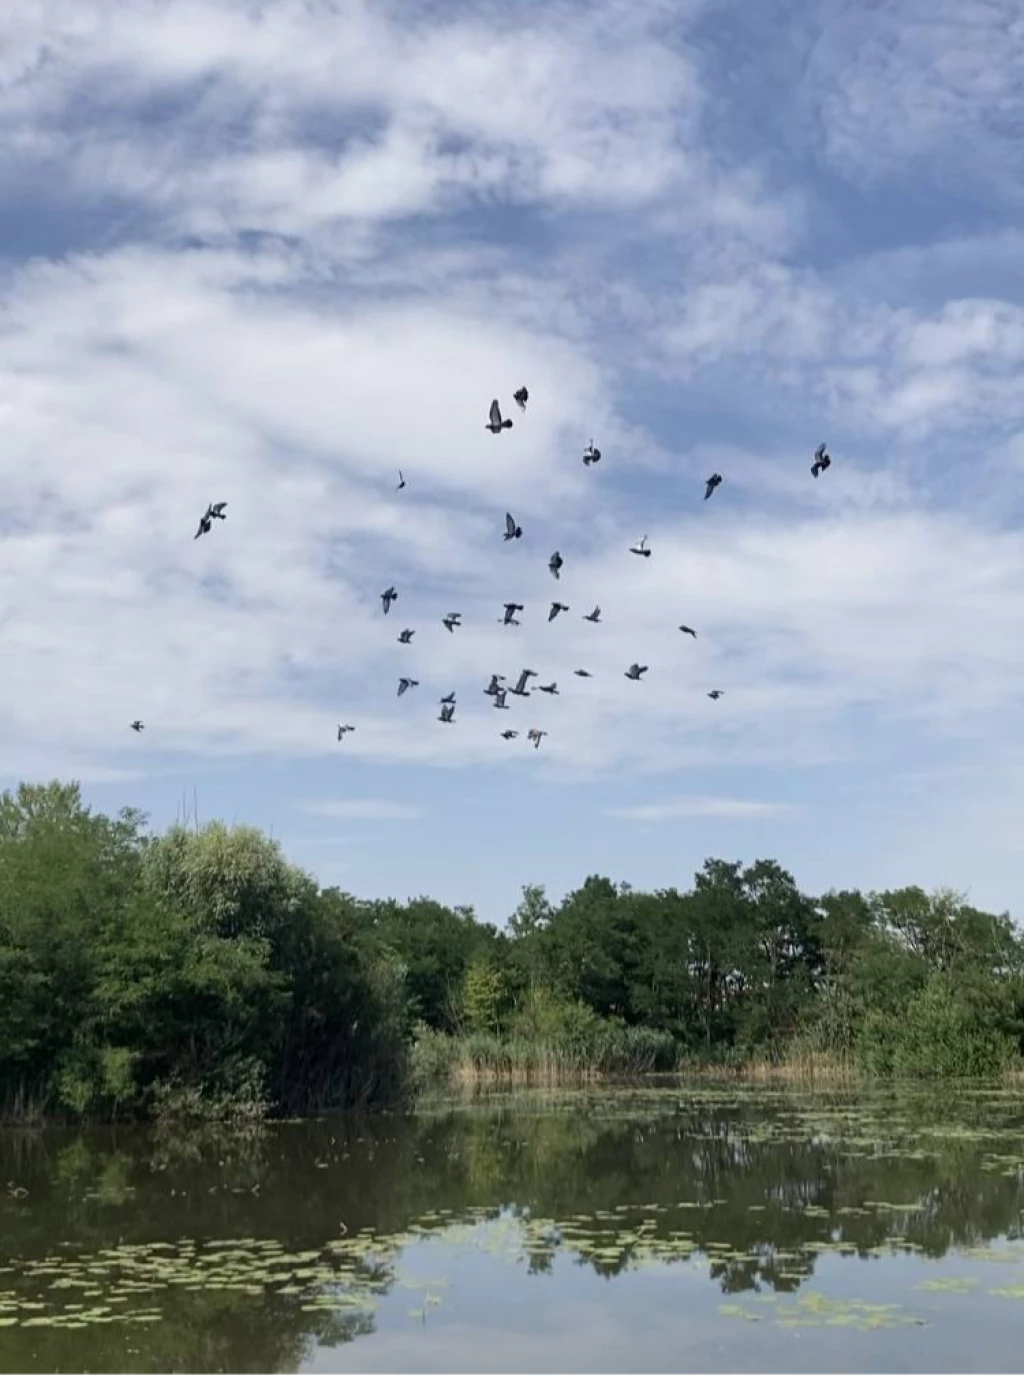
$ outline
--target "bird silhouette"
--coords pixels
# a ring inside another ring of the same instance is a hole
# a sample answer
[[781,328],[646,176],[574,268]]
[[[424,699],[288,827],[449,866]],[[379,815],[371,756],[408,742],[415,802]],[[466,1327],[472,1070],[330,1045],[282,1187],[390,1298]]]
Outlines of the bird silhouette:
[[592,623],[596,624],[600,622],[601,613],[601,609],[599,605],[596,605],[590,614],[581,617],[584,619]]
[[408,689],[419,686],[418,681],[407,677],[401,677],[399,680],[397,695],[400,698]]
[[556,601],[552,601],[548,618],[549,624],[561,612],[568,612],[571,608],[567,605]]
[[445,705],[455,704],[456,696],[454,691],[439,699],[440,704]]
[[506,513],[506,528],[503,540],[508,541],[521,538],[522,534],[522,529],[516,522],[510,513]]
[[513,424],[511,419],[502,419],[498,400],[494,399],[491,404],[489,415],[489,422],[485,427],[493,433],[498,434],[504,429],[511,428]]
[[401,468],[398,471],[399,480],[395,490],[402,490],[406,485],[406,484]]
[[635,545],[630,547],[629,552],[639,556],[650,557],[652,551],[646,547],[647,537],[646,535]]
[[549,561],[549,569],[556,580],[560,579],[560,571],[565,562],[557,549],[552,555]]
[[517,611],[522,611],[524,608],[522,604],[510,603],[504,604],[504,613],[503,625],[518,625],[521,623],[515,617],[514,613]]
[[140,732],[145,728],[144,723],[140,720],[137,719],[130,723],[130,728],[134,730],[136,733]]
[[538,690],[550,695],[560,695],[556,682],[553,682],[547,685],[538,685]]
[[815,452],[814,457],[814,461],[811,467],[812,476],[816,479],[820,472],[827,470],[831,464],[831,460],[826,451],[825,442],[821,442]]
[[449,632],[453,633],[454,629],[461,626],[461,613],[450,613],[442,619],[442,623]]
[[522,386],[513,394],[513,398],[521,410],[525,411],[529,396],[528,390],[526,386]]
[[648,671],[647,666],[642,666],[634,662],[624,676],[638,682],[644,672]]
[[354,731],[355,727],[351,725],[345,725],[339,724],[337,728],[337,737],[338,741],[342,741],[346,733]]
[[509,729],[501,732],[501,739],[510,740],[517,738],[519,733],[516,729]]
[[715,490],[721,483],[723,479],[721,475],[717,473],[713,473],[706,481],[706,488],[704,500],[708,500]]
[[403,629],[403,630],[398,637],[398,642],[406,645],[410,644],[415,631],[411,629]]
[[530,729],[527,734],[528,740],[532,741],[535,748],[539,748],[541,740],[548,732],[536,729]]
[[592,678],[593,674],[586,670],[582,669],[578,669],[574,671],[575,676],[587,678]]
[[389,613],[393,601],[397,599],[398,594],[395,588],[391,585],[385,592],[381,594],[381,598],[383,606],[383,610],[385,615]]
[[582,460],[585,466],[590,466],[600,461],[601,457],[601,451],[594,447],[593,440],[591,440],[589,446],[584,452]]
[[684,633],[687,634],[696,639],[697,637],[697,631],[686,625],[680,625],[679,630]]
[[718,700],[723,695],[724,695],[722,690],[715,689],[707,693],[708,697],[714,700]]
[[443,723],[453,723],[454,719],[455,706],[454,703],[441,705],[441,710],[438,719]]

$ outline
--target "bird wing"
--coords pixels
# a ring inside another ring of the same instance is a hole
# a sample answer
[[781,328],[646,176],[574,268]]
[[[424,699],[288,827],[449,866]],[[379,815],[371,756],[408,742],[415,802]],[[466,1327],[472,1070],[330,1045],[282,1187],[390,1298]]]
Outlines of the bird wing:
[[492,425],[500,425],[501,421],[501,414],[498,399],[493,399],[491,405],[489,415],[489,420]]
[[514,535],[516,528],[516,523],[511,513],[506,513],[506,530],[509,535]]

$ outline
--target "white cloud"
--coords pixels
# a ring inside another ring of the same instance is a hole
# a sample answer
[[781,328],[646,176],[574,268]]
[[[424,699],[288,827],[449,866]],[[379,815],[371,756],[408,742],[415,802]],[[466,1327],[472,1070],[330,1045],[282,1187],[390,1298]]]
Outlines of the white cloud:
[[789,804],[750,800],[707,797],[688,797],[653,804],[611,809],[605,814],[613,817],[641,822],[656,822],[675,819],[699,817],[745,820],[781,816],[791,812],[795,809]]
[[404,804],[381,799],[345,799],[307,803],[301,809],[309,814],[334,819],[401,821],[418,819],[422,814],[420,809]]

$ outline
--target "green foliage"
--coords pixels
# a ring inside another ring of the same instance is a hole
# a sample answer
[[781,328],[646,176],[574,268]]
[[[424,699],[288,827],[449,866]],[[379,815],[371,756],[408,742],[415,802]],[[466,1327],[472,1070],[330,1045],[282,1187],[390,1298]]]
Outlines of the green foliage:
[[84,805],[78,785],[53,782],[0,795],[0,1111],[7,1115],[243,1117],[325,1111],[342,1105],[397,1103],[408,1086],[463,1069],[484,1073],[639,1073],[686,1063],[774,1062],[823,1052],[884,1075],[990,1075],[1018,1062],[1024,1043],[1024,942],[1009,916],[984,913],[948,889],[930,895],[915,887],[878,893],[832,892],[811,900],[775,861],[706,860],[690,890],[635,891],[594,874],[556,905],[539,885],[528,885],[504,932],[430,899],[367,901],[319,885],[258,830],[215,822],[195,831],[179,825],[153,836],[136,810],[106,818]]

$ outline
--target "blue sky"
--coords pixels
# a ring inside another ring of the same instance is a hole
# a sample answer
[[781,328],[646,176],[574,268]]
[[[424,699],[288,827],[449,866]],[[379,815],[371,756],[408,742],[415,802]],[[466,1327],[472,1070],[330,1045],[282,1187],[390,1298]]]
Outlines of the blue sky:
[[[559,896],[595,870],[640,886],[687,885],[705,857],[777,857],[806,889],[951,884],[984,906],[1014,911],[1024,867],[1019,831],[1024,772],[1024,248],[1020,133],[1024,120],[1024,4],[896,0],[880,8],[828,0],[603,0],[545,5],[330,3],[312,0],[41,0],[0,15],[0,433],[1,781],[77,777],[97,807],[142,806],[161,827],[195,794],[200,815],[263,825],[317,878],[366,896],[428,893],[502,922],[529,881]],[[495,713],[481,691],[489,674],[530,668],[562,689]],[[229,519],[193,542],[199,513],[226,499]],[[483,429],[493,395],[516,422],[498,438]],[[457,691],[456,726],[437,724],[437,698]],[[527,606],[520,629],[496,624],[507,599]],[[808,467],[823,438],[834,464],[817,482]],[[524,526],[521,542],[501,541],[506,509]],[[549,626],[546,609],[556,593],[572,610]],[[378,595],[393,583],[400,598],[385,620]],[[716,469],[726,481],[706,504],[703,479]],[[555,547],[566,560],[558,585],[546,569]],[[603,451],[599,467],[580,463],[591,437]],[[640,684],[622,676],[634,659],[651,667]],[[537,752],[524,739],[531,725],[549,731]],[[511,393],[525,382],[531,401],[520,415]],[[453,636],[439,622],[450,609],[464,616]],[[645,533],[653,558],[626,552]],[[403,671],[421,685],[397,700]]]

